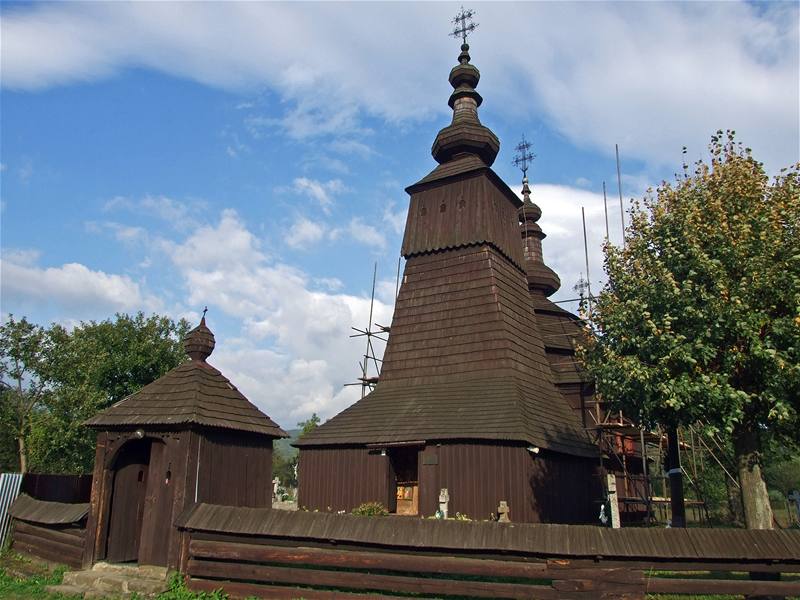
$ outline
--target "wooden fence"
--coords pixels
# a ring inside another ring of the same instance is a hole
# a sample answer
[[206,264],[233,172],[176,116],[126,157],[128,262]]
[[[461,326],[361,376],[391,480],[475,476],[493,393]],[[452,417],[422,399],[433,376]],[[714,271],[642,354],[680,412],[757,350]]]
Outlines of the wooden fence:
[[82,564],[86,531],[86,519],[89,508],[88,503],[69,503],[42,501],[31,497],[23,493],[14,502],[8,511],[13,520],[12,546],[14,550],[35,556],[55,563],[64,564],[73,568],[80,568]]
[[[324,599],[398,598],[400,594],[415,594],[425,597],[500,598],[537,600],[626,600],[643,599],[647,593],[697,594],[800,595],[800,533],[729,531],[717,535],[706,529],[698,539],[707,540],[708,554],[702,558],[684,541],[692,539],[675,530],[615,530],[562,526],[479,523],[447,523],[388,517],[376,518],[301,513],[269,514],[265,511],[199,505],[178,520],[184,531],[181,564],[191,590],[206,591],[222,588],[232,596],[245,597]],[[608,538],[606,555],[588,555],[596,541]],[[565,543],[573,545],[572,556],[547,549],[563,550]],[[579,538],[596,536],[591,544]],[[796,579],[778,580],[791,573]],[[750,548],[735,549],[744,541]]]

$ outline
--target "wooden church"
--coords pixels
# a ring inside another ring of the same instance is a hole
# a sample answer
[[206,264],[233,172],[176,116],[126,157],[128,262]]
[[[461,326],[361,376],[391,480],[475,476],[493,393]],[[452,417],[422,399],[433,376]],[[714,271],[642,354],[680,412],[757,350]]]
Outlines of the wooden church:
[[204,319],[185,338],[185,349],[190,359],[150,384],[88,420],[86,424],[98,431],[90,510],[87,525],[84,564],[90,565],[99,560],[179,567],[180,533],[172,524],[183,510],[197,502],[222,505],[264,508],[272,504],[272,441],[288,435],[243,396],[235,386],[206,360],[214,350],[215,340]]
[[408,189],[410,204],[402,248],[406,262],[379,382],[371,393],[295,443],[299,448],[299,504],[307,509],[348,510],[364,502],[379,501],[398,514],[434,515],[441,494],[449,498],[449,514],[459,512],[476,519],[487,519],[506,501],[513,521],[577,523],[596,519],[599,453],[558,388],[534,308],[533,296],[543,287],[542,299],[559,286],[558,277],[541,262],[541,237],[530,236],[539,225],[522,223],[524,241],[520,239],[520,199],[491,168],[500,148],[498,139],[477,117],[482,98],[476,90],[480,75],[463,43],[458,63],[450,72],[452,123],[437,133],[431,152],[439,166]]

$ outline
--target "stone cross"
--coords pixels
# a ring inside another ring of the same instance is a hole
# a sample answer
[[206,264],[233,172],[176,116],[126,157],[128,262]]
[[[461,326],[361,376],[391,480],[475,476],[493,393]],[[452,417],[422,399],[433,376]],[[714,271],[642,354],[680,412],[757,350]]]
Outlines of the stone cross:
[[507,501],[503,500],[504,501],[500,501],[498,508],[498,522],[510,522],[510,516],[509,518],[510,510]]
[[439,510],[445,520],[448,516],[449,502],[449,493],[447,488],[441,488],[439,496]]
[[800,523],[800,491],[794,489],[788,496],[788,501],[793,502],[797,515],[796,513],[797,522]]

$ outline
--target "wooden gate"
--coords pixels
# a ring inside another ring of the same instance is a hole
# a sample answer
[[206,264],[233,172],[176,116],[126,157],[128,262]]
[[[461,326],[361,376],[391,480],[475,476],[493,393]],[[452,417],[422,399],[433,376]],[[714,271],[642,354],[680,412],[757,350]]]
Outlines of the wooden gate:
[[150,458],[151,440],[135,440],[124,445],[115,460],[108,532],[106,546],[106,560],[110,562],[126,562],[138,560],[140,536],[145,503]]

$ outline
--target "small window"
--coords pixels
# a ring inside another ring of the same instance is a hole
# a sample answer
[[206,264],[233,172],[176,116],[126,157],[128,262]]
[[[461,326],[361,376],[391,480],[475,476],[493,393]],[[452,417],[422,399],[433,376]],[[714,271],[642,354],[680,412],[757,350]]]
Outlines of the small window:
[[446,212],[446,204],[444,203],[443,202],[440,206],[440,213],[442,213]]
[[142,482],[143,480],[144,471],[142,470],[138,471],[137,482]]

